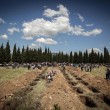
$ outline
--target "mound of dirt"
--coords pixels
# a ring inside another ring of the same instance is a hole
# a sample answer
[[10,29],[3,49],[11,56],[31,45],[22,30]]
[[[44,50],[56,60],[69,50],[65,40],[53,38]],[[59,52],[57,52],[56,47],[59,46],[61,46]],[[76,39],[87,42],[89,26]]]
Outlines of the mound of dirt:
[[80,71],[75,71],[77,70],[71,67],[68,67],[68,69],[71,73],[72,74],[76,75],[81,78],[82,78],[83,81],[81,82],[84,83],[86,85],[87,84],[88,86],[88,84],[95,87],[95,89],[96,87],[99,93],[99,89],[101,93],[105,94],[109,94],[110,92],[110,81],[108,81],[103,78],[96,76],[94,76],[88,73]]
[[49,83],[50,86],[45,90],[42,98],[41,99],[42,108],[44,108],[46,110],[52,110],[52,109],[56,103],[61,109],[62,110],[85,110],[85,107],[81,102],[77,96],[75,92],[74,93],[72,89],[69,85],[61,72],[57,67],[55,70],[57,73],[55,77],[54,78],[53,82]]
[[0,109],[2,107],[3,103],[3,101],[2,100],[6,97],[10,96],[12,94],[13,96],[13,92],[14,93],[21,89],[26,88],[26,86],[32,82],[39,74],[41,74],[42,71],[38,72],[36,71],[32,71],[34,72],[28,72],[21,76],[15,79],[13,79],[4,83],[1,85],[0,86]]

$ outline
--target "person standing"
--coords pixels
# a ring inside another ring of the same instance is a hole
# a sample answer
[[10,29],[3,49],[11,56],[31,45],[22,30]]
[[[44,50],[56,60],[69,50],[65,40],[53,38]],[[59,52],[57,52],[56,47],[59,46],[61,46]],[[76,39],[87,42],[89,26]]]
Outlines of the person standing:
[[106,73],[106,80],[110,79],[110,72],[109,68],[107,68]]

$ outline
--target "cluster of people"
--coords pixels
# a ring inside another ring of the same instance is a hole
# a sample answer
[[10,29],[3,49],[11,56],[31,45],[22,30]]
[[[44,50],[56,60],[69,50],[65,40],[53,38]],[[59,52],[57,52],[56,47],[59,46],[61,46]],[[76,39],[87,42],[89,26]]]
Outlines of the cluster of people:
[[29,71],[32,67],[32,69],[37,69],[35,68],[41,69],[42,67],[42,65],[40,64],[27,64],[27,67]]
[[87,72],[91,72],[93,70],[91,69],[98,68],[99,68],[100,65],[96,64],[82,64],[80,65],[81,71],[85,71],[84,70]]
[[81,71],[85,70],[87,72],[91,72],[92,68],[92,66],[90,65],[82,65],[81,67]]
[[47,81],[49,84],[52,80],[53,82],[53,79],[54,75],[55,77],[56,71],[51,70],[53,71],[49,72],[43,76],[42,77],[42,78],[47,80]]
[[110,80],[110,69],[108,68],[107,67],[106,76],[106,80]]

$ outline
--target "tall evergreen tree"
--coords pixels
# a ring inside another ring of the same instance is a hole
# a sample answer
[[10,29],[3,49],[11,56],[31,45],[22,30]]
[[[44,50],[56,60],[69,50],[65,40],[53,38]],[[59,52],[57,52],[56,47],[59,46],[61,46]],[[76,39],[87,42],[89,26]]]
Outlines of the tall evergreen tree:
[[[68,54],[66,53],[64,56],[64,61],[62,61],[67,63],[70,62],[70,59]],[[73,63],[72,61],[71,63]],[[70,51],[70,53],[71,53],[71,52]]]
[[5,61],[5,52],[3,44],[2,44],[0,48],[0,62],[2,65]]
[[25,56],[26,59],[25,60],[26,63],[29,63],[30,61],[30,56],[29,47],[27,45]]
[[100,62],[98,63],[104,63],[104,58],[102,53],[101,52],[100,58]]
[[104,63],[109,63],[109,53],[106,47],[104,47]]
[[16,45],[15,43],[13,50],[12,58],[12,62],[17,62],[17,52]]
[[18,48],[17,53],[17,62],[20,63],[21,63],[21,57],[20,48]]
[[91,63],[95,63],[94,60],[94,51],[92,47],[91,53],[89,55],[89,62]]
[[10,48],[9,40],[6,45],[5,52],[5,62],[9,63],[11,61],[11,57]]
[[73,63],[73,59],[72,50],[70,53],[69,62],[72,63]]
[[89,57],[87,49],[85,53],[84,51],[83,60],[84,63],[89,63]]
[[75,63],[79,63],[78,53],[76,52],[74,52],[74,58],[73,62]]
[[21,55],[21,62],[24,63],[25,63],[26,59],[25,53],[25,49],[23,45]]
[[83,63],[83,56],[81,51],[79,51],[79,63]]
[[100,63],[100,53],[98,51],[97,58],[97,63]]

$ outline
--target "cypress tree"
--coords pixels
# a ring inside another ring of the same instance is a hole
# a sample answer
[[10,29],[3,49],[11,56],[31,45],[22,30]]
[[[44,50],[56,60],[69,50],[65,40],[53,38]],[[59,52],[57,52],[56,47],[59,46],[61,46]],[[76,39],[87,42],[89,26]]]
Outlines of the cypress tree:
[[25,55],[25,50],[24,46],[23,46],[21,54],[21,59],[22,63],[25,63],[26,60]]
[[75,63],[79,63],[78,53],[76,52],[74,52],[74,58],[73,62]]
[[[69,55],[66,53],[64,56],[64,62],[68,63],[70,60]],[[72,61],[71,63],[73,63]]]
[[89,63],[89,57],[87,49],[85,53],[84,51],[83,60],[84,63]]
[[97,63],[100,63],[100,53],[98,51],[97,58]]
[[20,48],[18,48],[17,51],[17,62],[20,63],[21,63],[21,59]]
[[17,62],[17,54],[16,45],[15,43],[13,50],[12,58],[12,62]]
[[104,58],[102,53],[101,52],[100,59],[100,63],[104,63]]
[[104,47],[104,63],[109,63],[109,53],[106,47]]
[[0,48],[0,62],[2,65],[5,61],[5,53],[4,50],[5,52],[4,48],[3,43]]
[[94,63],[94,51],[92,47],[92,50],[90,54],[89,55],[89,61],[90,63]]
[[72,63],[73,63],[73,59],[72,50],[70,53],[69,62]]
[[79,63],[82,63],[83,61],[83,56],[81,51],[79,51]]
[[11,61],[11,56],[10,49],[9,40],[6,45],[5,54],[5,62],[8,63]]
[[27,45],[25,56],[25,62],[28,63],[30,62],[29,49],[29,47]]

